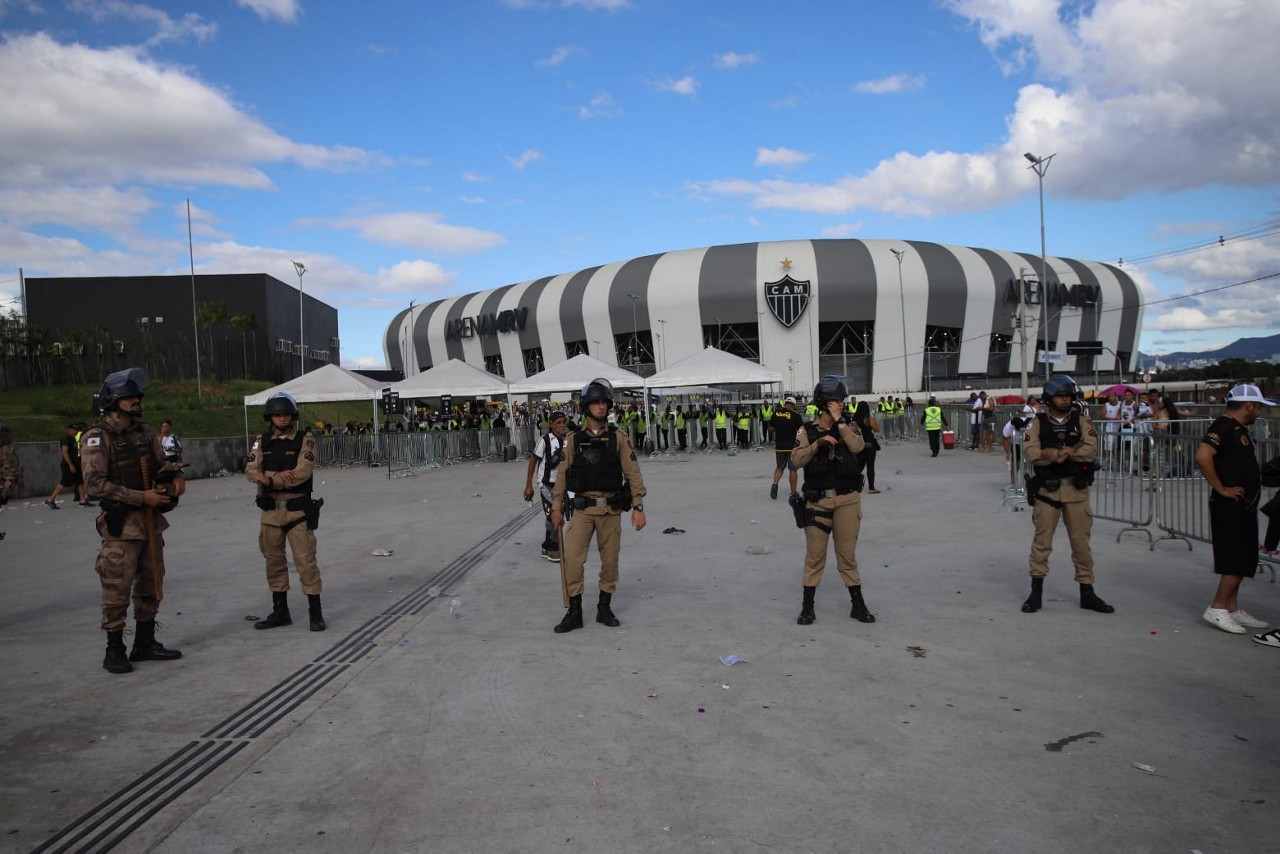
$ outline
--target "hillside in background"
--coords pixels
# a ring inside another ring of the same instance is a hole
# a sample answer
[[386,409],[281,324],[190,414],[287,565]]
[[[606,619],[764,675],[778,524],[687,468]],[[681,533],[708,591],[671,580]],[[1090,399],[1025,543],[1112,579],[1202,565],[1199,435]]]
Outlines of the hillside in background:
[[1158,359],[1168,365],[1173,366],[1193,360],[1219,361],[1230,358],[1239,358],[1251,361],[1262,361],[1269,360],[1280,353],[1280,334],[1266,337],[1242,338],[1220,349],[1200,352],[1179,351],[1163,354],[1155,354],[1139,353],[1140,364],[1148,364]]

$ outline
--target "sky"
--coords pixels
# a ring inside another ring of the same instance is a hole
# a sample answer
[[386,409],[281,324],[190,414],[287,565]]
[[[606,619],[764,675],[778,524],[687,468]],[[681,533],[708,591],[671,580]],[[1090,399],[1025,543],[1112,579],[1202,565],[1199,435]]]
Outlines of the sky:
[[919,240],[1039,254],[1039,182],[1023,153],[1051,159],[1044,177],[1046,251],[1051,255],[1123,264],[1148,301],[1139,349],[1146,353],[1209,349],[1280,329],[1280,3],[1251,0],[896,0],[466,0],[154,0],[0,0],[0,310],[19,308],[19,268],[28,276],[188,274],[188,202],[196,273],[267,273],[295,285],[294,260],[305,264],[304,289],[338,308],[344,366],[381,367],[386,324],[406,306],[665,251],[753,241],[837,237]]

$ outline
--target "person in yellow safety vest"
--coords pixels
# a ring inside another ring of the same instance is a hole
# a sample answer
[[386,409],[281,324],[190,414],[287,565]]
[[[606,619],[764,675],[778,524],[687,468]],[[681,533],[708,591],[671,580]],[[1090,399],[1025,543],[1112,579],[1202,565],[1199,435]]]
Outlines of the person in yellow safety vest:
[[718,446],[720,450],[727,450],[728,416],[723,406],[717,406],[714,418],[714,425],[716,432]]
[[891,406],[888,402],[885,397],[881,396],[879,399],[877,406],[877,411],[881,413],[887,413],[891,410]]
[[763,440],[766,444],[770,441],[772,432],[772,420],[774,412],[774,408],[770,401],[766,399],[759,411],[763,432]]
[[736,424],[735,422],[737,444],[740,449],[745,450],[749,448],[750,440],[749,434],[751,423],[750,411],[739,407],[736,414]]
[[811,422],[816,419],[819,413],[819,407],[814,402],[810,401],[805,408],[805,420]]
[[669,448],[670,440],[670,431],[673,421],[673,417],[669,403],[664,410],[659,420],[659,430],[656,445],[656,450],[665,450]]
[[698,418],[701,433],[700,448],[706,450],[711,433],[712,412],[708,404],[704,403],[700,408]]
[[687,420],[682,405],[677,405],[674,417],[674,419],[679,450],[683,451],[687,450]]
[[932,457],[937,457],[940,449],[941,434],[944,427],[949,426],[942,409],[939,405],[935,396],[931,395],[921,417],[921,422],[927,433]]

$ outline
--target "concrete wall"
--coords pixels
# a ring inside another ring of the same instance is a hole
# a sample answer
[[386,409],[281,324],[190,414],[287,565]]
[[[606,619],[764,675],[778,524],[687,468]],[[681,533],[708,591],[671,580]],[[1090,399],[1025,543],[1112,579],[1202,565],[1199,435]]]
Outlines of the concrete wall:
[[[48,497],[60,479],[60,461],[59,442],[28,443],[15,443],[21,470],[16,489],[10,499]],[[184,461],[191,464],[186,470],[187,478],[194,479],[209,477],[223,469],[238,475],[238,460],[246,453],[244,436],[219,438],[183,439]]]

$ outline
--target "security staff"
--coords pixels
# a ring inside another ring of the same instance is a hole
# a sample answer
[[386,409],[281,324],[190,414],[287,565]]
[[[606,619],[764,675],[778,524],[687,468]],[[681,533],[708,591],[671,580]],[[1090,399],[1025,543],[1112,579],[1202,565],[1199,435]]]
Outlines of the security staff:
[[596,621],[612,628],[621,624],[611,610],[611,600],[617,586],[622,512],[632,510],[631,521],[637,533],[646,526],[643,501],[646,491],[635,454],[625,434],[607,423],[608,413],[613,404],[613,388],[607,380],[600,378],[589,382],[581,394],[581,404],[586,416],[581,428],[570,434],[564,445],[564,454],[553,490],[552,523],[559,530],[563,524],[565,496],[571,494],[572,522],[562,538],[562,581],[568,609],[563,619],[554,629],[557,634],[583,627],[582,598],[584,587],[584,569],[593,533],[601,561]]
[[727,450],[727,436],[729,420],[728,414],[722,405],[716,407],[714,418],[714,425],[716,433],[717,442],[719,450]]
[[1029,560],[1032,591],[1022,607],[1024,613],[1034,613],[1042,607],[1043,581],[1049,570],[1048,560],[1059,519],[1063,520],[1068,533],[1076,579],[1080,588],[1080,608],[1111,614],[1115,609],[1097,596],[1093,589],[1094,567],[1090,544],[1092,514],[1088,489],[1092,482],[1097,449],[1097,434],[1092,420],[1073,404],[1080,395],[1076,382],[1067,374],[1055,374],[1045,384],[1042,397],[1049,411],[1038,413],[1031,423],[1024,445],[1024,459],[1035,466],[1035,476],[1029,479],[1027,494],[1033,505],[1034,535]]
[[931,394],[921,417],[921,423],[924,427],[927,434],[932,457],[937,457],[939,453],[941,435],[943,428],[949,426],[942,409],[939,405],[936,396]]
[[796,623],[807,626],[815,621],[814,599],[827,559],[828,542],[834,535],[837,567],[850,595],[852,606],[850,617],[868,624],[876,621],[864,602],[855,551],[861,519],[860,493],[862,485],[861,463],[858,454],[864,449],[864,440],[857,426],[841,418],[847,391],[842,382],[826,378],[815,387],[813,400],[820,410],[817,418],[798,432],[792,460],[806,472],[800,496],[794,499],[793,508],[802,502],[806,547],[803,584],[803,605]]
[[763,442],[768,444],[772,439],[772,423],[775,411],[777,411],[771,401],[766,399],[760,409],[759,414],[763,431]]
[[263,630],[293,624],[286,595],[290,585],[285,546],[287,540],[304,593],[308,598],[310,631],[324,631],[326,627],[321,605],[322,579],[316,559],[316,538],[314,532],[323,500],[312,498],[312,474],[316,457],[316,444],[310,432],[298,426],[298,409],[295,400],[288,393],[276,392],[265,403],[263,417],[269,427],[255,440],[245,472],[247,479],[258,486],[257,505],[261,511],[258,547],[264,558],[268,584],[272,594],[273,610],[266,618],[255,621],[253,628]]
[[[95,524],[102,541],[95,568],[102,585],[101,625],[108,635],[103,667],[113,674],[132,672],[131,662],[179,659],[182,653],[165,647],[155,638],[156,616],[163,597],[164,562],[162,533],[169,525],[161,514],[175,507],[186,486],[180,466],[171,466],[164,474],[164,452],[160,441],[141,419],[145,372],[137,367],[107,375],[98,394],[98,406],[104,414],[83,436],[81,458],[88,493],[100,500],[100,513]],[[123,635],[130,598],[133,604],[136,627],[133,648],[126,658]]]
[[682,405],[677,405],[674,416],[674,421],[679,450],[683,451],[687,450],[687,423],[685,414]]

